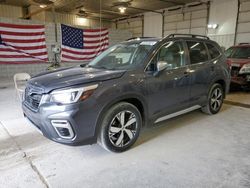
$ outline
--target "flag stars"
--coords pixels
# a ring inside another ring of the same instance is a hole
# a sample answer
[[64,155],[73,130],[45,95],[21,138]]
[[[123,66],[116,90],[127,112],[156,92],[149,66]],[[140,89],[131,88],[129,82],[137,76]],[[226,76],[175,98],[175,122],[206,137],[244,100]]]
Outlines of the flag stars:
[[75,48],[82,49],[83,47],[83,31],[82,29],[74,28],[69,26],[63,25],[61,25],[62,33],[62,44],[70,47]]

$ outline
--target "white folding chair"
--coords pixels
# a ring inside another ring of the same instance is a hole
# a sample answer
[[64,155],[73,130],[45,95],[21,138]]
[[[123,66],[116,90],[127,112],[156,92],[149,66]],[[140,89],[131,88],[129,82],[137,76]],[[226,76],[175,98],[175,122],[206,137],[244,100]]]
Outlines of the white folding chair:
[[30,79],[32,77],[27,73],[18,73],[16,74],[15,74],[13,79],[14,79],[15,88],[16,92],[18,95],[20,101],[22,101],[23,97],[24,89],[25,89],[25,85],[26,81]]

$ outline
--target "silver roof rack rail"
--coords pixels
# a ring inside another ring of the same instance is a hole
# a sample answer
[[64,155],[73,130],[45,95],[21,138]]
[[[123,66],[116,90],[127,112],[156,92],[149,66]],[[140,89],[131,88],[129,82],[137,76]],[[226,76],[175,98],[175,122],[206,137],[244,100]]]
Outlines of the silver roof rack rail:
[[197,38],[210,40],[210,38],[206,36],[201,35],[187,34],[171,34],[166,37],[164,38],[173,38],[177,36],[179,37],[183,37],[181,36],[186,37]]

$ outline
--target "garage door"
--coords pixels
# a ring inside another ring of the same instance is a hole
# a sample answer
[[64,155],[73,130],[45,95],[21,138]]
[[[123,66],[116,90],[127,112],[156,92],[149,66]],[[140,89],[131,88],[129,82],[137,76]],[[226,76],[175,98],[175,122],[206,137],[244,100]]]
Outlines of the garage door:
[[140,17],[134,18],[118,21],[117,21],[116,25],[117,29],[128,30],[132,33],[133,37],[142,37],[143,35],[143,18],[141,15]]
[[208,14],[208,5],[206,4],[197,4],[199,5],[188,6],[182,7],[182,6],[174,8],[168,9],[166,10],[164,18],[164,36],[166,36],[172,33],[182,33],[206,35],[207,30]]
[[236,44],[241,43],[250,42],[250,0],[241,0],[240,3],[240,7],[238,21],[237,27],[236,40]]

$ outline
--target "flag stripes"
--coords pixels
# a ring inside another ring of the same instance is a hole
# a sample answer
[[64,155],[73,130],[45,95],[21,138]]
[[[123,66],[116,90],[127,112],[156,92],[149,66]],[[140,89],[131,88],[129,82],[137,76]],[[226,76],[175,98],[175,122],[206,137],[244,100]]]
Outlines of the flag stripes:
[[46,44],[45,33],[45,29],[44,25],[24,25],[18,24],[0,23],[0,64],[6,64],[4,63],[13,64],[18,64],[40,62],[44,62],[48,61],[48,57]]

